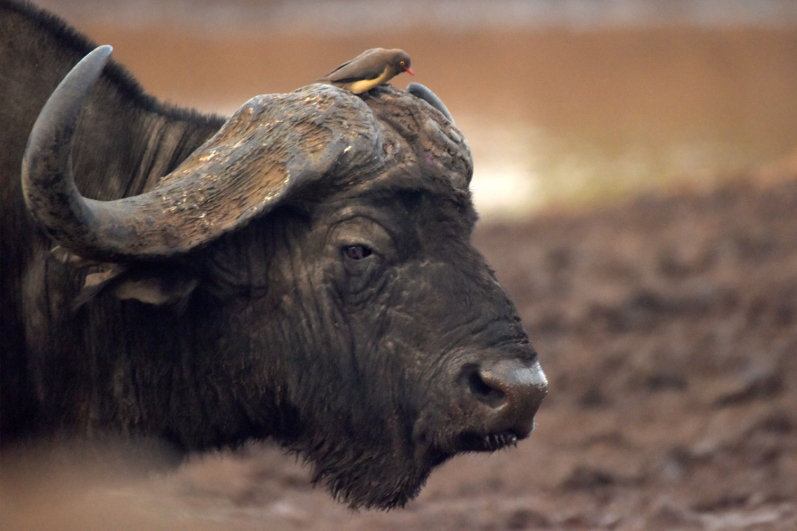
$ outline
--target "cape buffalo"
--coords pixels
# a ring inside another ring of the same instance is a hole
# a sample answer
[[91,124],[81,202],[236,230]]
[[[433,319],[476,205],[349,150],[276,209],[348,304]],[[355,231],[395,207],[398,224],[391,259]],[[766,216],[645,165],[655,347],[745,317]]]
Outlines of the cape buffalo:
[[163,105],[144,93],[123,69],[109,60],[110,47],[99,47],[32,5],[2,0],[0,6],[0,222],[2,348],[0,362],[0,445],[65,436],[91,439],[106,433],[166,440],[184,453],[269,438],[312,463],[314,479],[328,485],[333,495],[352,506],[391,508],[416,496],[432,468],[460,452],[498,450],[528,436],[547,384],[514,306],[469,240],[477,217],[468,190],[473,164],[467,143],[437,98],[422,86],[408,92],[384,85],[362,98],[336,87],[314,84],[287,94],[256,96],[227,120]]

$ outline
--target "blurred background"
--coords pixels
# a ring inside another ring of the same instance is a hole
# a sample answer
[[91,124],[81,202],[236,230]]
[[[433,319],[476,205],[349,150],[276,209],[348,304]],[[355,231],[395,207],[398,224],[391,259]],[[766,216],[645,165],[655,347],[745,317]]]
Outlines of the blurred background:
[[475,159],[474,192],[479,209],[484,215],[521,216],[546,204],[584,204],[649,187],[687,183],[730,175],[788,155],[797,144],[797,5],[793,0],[284,0],[128,0],[120,3],[97,0],[41,0],[38,4],[62,16],[98,42],[113,44],[115,58],[128,67],[150,93],[173,103],[228,115],[255,94],[289,91],[309,83],[346,60],[371,47],[400,47],[410,54],[417,75],[396,77],[394,84],[403,87],[413,80],[427,85],[443,99],[471,143]]
[[114,458],[96,463],[70,453],[21,460],[0,479],[0,528],[12,530],[252,530],[259,529],[431,530],[592,529],[631,530],[797,530],[797,2],[792,0],[269,0],[126,0],[38,0],[96,41],[114,45],[114,57],[131,71],[147,91],[171,103],[228,115],[255,94],[292,91],[370,47],[401,47],[411,55],[416,76],[397,76],[394,85],[422,82],[441,96],[474,149],[474,199],[483,218],[473,238],[516,304],[550,381],[550,392],[537,417],[537,430],[516,448],[492,455],[459,456],[435,472],[419,498],[402,511],[353,513],[332,500],[323,488],[312,489],[301,463],[264,444],[192,459],[172,474],[149,474],[147,463],[119,466]]

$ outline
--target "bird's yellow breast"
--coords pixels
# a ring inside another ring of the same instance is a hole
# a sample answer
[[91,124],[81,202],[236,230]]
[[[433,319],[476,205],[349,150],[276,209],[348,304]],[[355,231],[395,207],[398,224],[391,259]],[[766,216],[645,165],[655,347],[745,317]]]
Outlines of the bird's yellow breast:
[[341,87],[350,91],[355,94],[360,94],[372,89],[390,79],[390,75],[389,68],[385,68],[379,76],[373,79],[365,79],[345,84]]

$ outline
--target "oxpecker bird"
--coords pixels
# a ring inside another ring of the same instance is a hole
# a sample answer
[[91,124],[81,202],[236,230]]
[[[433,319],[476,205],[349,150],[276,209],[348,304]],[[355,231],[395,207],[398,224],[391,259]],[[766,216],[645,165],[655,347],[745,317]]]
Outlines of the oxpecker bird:
[[325,82],[348,90],[355,94],[360,94],[370,90],[388,81],[395,76],[403,72],[415,75],[410,67],[411,61],[407,53],[399,49],[391,49],[375,48],[368,50],[351,60],[344,63],[323,77],[318,79],[319,82]]

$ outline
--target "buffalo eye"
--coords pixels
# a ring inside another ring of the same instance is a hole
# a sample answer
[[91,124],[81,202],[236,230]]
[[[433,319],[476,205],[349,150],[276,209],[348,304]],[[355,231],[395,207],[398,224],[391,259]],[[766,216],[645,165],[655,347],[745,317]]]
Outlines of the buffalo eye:
[[343,248],[343,253],[347,258],[355,261],[364,259],[372,254],[372,250],[366,246],[357,244],[359,245],[353,245],[347,246]]

